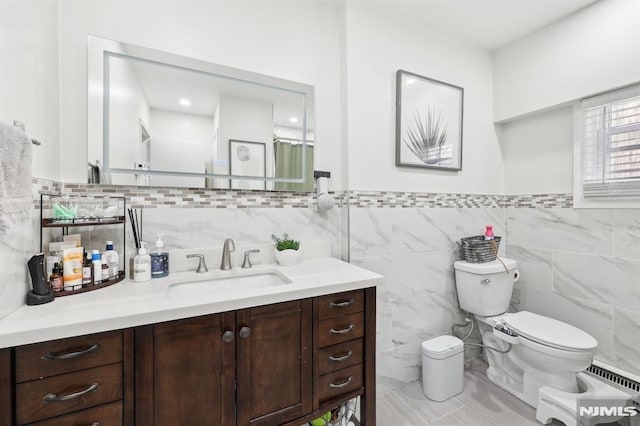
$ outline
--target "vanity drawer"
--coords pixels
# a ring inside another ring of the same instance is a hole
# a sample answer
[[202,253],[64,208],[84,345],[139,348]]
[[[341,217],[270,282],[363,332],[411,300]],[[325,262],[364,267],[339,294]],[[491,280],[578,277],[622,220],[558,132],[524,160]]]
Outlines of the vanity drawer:
[[321,320],[364,311],[364,290],[358,290],[349,292],[338,293],[320,297],[315,299],[315,307],[318,312],[318,318]]
[[19,383],[41,378],[48,377],[98,366],[120,362],[122,358],[122,331],[109,332],[21,346],[16,348],[16,382]]
[[18,424],[25,424],[122,399],[123,388],[122,363],[109,365],[57,376],[45,379],[18,384],[16,388],[16,417]]
[[363,363],[363,339],[357,339],[324,348],[319,351],[319,374],[323,375],[339,369],[341,369],[358,364]]
[[123,408],[121,402],[116,402],[88,409],[74,413],[35,423],[32,423],[28,426],[118,426],[123,425]]
[[316,390],[319,399],[321,403],[325,401],[346,393],[356,390],[363,387],[363,364],[359,364],[354,366],[339,370],[319,377]]
[[364,312],[359,312],[353,314],[324,320],[319,322],[318,335],[318,347],[324,347],[362,337],[364,333]]

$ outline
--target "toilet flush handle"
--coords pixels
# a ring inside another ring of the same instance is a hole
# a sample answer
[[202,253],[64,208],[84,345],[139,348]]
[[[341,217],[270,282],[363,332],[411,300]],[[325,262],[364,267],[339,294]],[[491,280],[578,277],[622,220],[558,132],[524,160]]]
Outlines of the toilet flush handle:
[[514,269],[514,280],[513,278],[514,283],[518,281],[520,276],[519,272],[520,271],[516,269],[515,271]]

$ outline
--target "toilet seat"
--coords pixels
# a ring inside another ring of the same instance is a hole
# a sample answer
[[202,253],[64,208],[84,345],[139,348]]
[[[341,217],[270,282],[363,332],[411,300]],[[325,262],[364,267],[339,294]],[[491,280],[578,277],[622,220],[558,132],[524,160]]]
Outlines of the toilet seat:
[[503,320],[511,329],[515,331],[522,337],[537,343],[557,349],[568,351],[577,352],[592,351],[596,349],[598,342],[593,336],[578,328],[557,320],[525,311],[504,315]]

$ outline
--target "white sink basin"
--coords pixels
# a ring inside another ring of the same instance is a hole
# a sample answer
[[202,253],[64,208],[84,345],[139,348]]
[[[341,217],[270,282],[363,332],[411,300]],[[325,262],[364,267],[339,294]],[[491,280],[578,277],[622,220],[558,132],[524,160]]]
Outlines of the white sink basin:
[[210,278],[198,279],[197,277],[192,281],[177,283],[170,286],[167,292],[167,297],[171,298],[186,297],[192,297],[200,295],[213,295],[223,293],[237,292],[242,293],[250,290],[290,284],[292,281],[278,271],[261,271],[261,272],[242,274],[227,276],[218,276]]

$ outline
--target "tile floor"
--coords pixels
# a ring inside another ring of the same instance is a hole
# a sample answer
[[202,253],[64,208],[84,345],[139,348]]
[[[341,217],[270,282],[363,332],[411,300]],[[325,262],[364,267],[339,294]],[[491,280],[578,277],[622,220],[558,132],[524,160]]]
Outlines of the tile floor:
[[[491,383],[487,378],[485,372],[487,365],[480,361],[474,361],[469,369],[465,371],[465,380],[463,392],[452,399],[442,402],[429,401],[423,394],[420,382],[415,382],[407,386],[377,398],[377,424],[381,426],[423,426],[427,425],[446,426],[541,426],[535,419],[535,409]],[[562,422],[552,423],[559,426]]]

